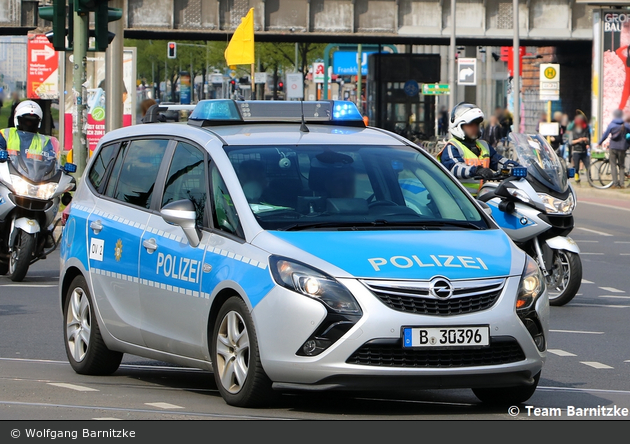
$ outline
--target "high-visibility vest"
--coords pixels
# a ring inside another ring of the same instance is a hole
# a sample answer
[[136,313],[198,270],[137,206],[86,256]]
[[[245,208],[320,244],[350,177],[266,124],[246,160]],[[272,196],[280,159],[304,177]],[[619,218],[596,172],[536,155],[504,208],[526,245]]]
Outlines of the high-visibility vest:
[[[469,148],[460,141],[454,138],[453,137],[438,155],[436,160],[441,161],[441,155],[448,144],[452,145],[458,150],[466,165],[487,168],[490,166],[490,151],[487,142],[477,139],[476,144],[480,151],[479,156],[475,155]],[[459,179],[462,184],[474,195],[476,195],[482,183],[481,181],[472,179]]]
[[[7,143],[6,147],[7,151],[17,153],[21,151],[21,142],[17,128],[13,127],[0,130],[0,134],[4,137]],[[39,134],[34,134],[27,152],[27,158],[36,158],[42,156],[43,148],[47,145],[50,140],[50,137]]]

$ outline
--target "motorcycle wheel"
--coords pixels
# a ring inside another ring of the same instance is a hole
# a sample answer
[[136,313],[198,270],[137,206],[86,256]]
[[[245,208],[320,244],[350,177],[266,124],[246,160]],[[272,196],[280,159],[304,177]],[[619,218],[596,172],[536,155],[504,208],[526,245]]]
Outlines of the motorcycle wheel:
[[17,247],[11,252],[9,260],[9,270],[8,270],[10,279],[14,282],[21,282],[25,277],[30,265],[30,263],[35,246],[35,236],[22,231],[21,231]]
[[549,303],[553,306],[561,306],[566,304],[572,300],[576,294],[581,284],[582,276],[582,267],[581,260],[578,254],[564,250],[554,250],[552,272],[546,279],[549,295]]

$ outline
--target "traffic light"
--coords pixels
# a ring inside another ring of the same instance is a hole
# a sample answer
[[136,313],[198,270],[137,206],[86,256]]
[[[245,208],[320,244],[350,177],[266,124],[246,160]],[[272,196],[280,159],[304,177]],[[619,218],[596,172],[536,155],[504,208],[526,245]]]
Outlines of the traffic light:
[[115,36],[115,34],[108,31],[108,23],[114,21],[120,20],[124,11],[120,8],[112,8],[108,7],[108,0],[101,0],[95,3],[95,33],[96,47],[97,51],[105,51]]
[[167,49],[167,57],[171,59],[177,58],[176,57],[176,43],[174,42],[168,42]]
[[284,85],[285,84],[281,81],[279,81],[278,84],[278,89],[276,90],[280,91],[283,91]]
[[236,88],[236,80],[232,79],[230,82],[230,89],[232,93],[235,92]]
[[66,7],[64,1],[55,0],[51,6],[42,6],[38,8],[39,15],[42,19],[50,21],[53,23],[53,30],[50,36],[46,35],[56,51],[65,51],[66,19]]

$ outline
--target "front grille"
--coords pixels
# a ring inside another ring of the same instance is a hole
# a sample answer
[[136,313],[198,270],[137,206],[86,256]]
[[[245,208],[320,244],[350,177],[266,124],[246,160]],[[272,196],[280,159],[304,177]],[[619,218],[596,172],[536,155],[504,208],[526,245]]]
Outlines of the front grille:
[[11,193],[9,196],[12,202],[17,206],[21,208],[26,210],[39,211],[45,211],[53,205],[53,201],[49,201],[33,199],[20,196],[16,196]]
[[454,289],[453,294],[449,299],[442,299],[432,296],[429,290],[430,282],[418,281],[386,281],[366,280],[362,281],[381,301],[394,310],[418,314],[442,316],[448,316],[471,313],[485,310],[493,306],[498,299],[505,283],[505,279],[490,279],[486,280],[464,281],[452,281]]
[[401,341],[386,343],[380,343],[376,341],[368,342],[358,349],[347,359],[346,363],[359,365],[389,367],[409,367],[438,368],[471,367],[507,364],[524,360],[525,356],[523,350],[514,338],[506,336],[507,337],[494,337],[490,339],[490,346],[482,348],[444,349],[440,350],[432,349],[403,349]]

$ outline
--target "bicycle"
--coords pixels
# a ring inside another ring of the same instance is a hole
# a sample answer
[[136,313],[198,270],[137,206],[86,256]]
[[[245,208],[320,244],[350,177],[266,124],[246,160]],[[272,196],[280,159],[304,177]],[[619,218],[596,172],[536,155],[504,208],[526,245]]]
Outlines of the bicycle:
[[[608,150],[595,150],[591,152],[591,160],[589,169],[587,171],[587,178],[590,186],[599,189],[605,189],[609,188],[613,185],[612,174],[612,168],[610,162]],[[625,178],[625,188],[630,184],[630,176],[628,168],[624,168]]]

